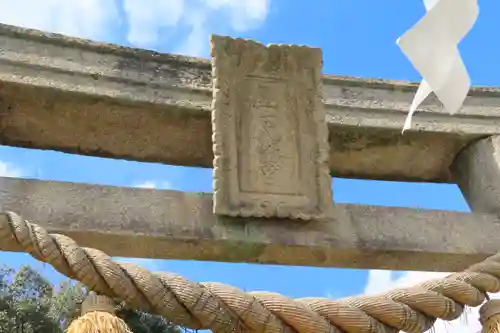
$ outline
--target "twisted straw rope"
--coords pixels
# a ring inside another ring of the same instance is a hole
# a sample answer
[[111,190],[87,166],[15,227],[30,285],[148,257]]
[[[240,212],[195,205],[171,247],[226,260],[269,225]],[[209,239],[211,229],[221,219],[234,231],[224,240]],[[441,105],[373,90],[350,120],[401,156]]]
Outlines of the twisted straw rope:
[[437,318],[450,321],[459,317],[466,306],[478,306],[484,302],[488,292],[498,292],[500,288],[500,254],[494,255],[460,273],[452,274],[442,279],[432,280],[410,288],[398,289],[375,296],[352,297],[336,301],[322,298],[291,299],[275,293],[263,292],[244,292],[234,287],[218,283],[193,283],[180,276],[169,273],[151,273],[137,265],[129,263],[117,263],[104,253],[96,249],[79,247],[73,240],[63,235],[49,233],[42,227],[24,220],[14,212],[0,213],[0,245],[13,242],[37,259],[50,264],[59,272],[86,285],[95,292],[125,301],[134,308],[164,316],[175,324],[195,329],[209,329],[217,333],[246,332],[272,333],[277,332],[293,333],[327,332],[370,333],[423,332],[431,328]]

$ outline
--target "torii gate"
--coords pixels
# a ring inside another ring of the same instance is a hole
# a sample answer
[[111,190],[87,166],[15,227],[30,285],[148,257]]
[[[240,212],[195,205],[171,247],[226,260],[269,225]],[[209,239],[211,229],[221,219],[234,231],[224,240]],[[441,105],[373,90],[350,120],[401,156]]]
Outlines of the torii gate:
[[[212,37],[212,67],[209,61],[98,43],[4,25],[0,25],[0,144],[97,156],[214,168],[214,201],[212,195],[6,178],[0,179],[0,201],[5,212],[0,215],[0,250],[25,251],[71,278],[82,282],[99,294],[127,301],[130,306],[164,315],[175,324],[220,332],[420,332],[430,329],[436,319],[453,320],[460,316],[465,306],[481,306],[489,292],[500,291],[499,222],[499,119],[500,89],[473,87],[459,117],[445,115],[435,98],[428,99],[413,128],[401,135],[400,128],[417,87],[408,83],[321,75],[321,51],[311,47],[283,45],[265,46],[256,42],[217,36]],[[151,273],[135,265],[114,263],[108,255],[336,267],[460,271],[443,279],[379,295],[337,300],[310,298],[293,300],[274,293],[249,293],[218,283],[193,283],[171,273]],[[465,213],[356,205],[332,204],[330,176],[458,183],[474,212]],[[483,305],[481,319],[487,332],[497,332],[499,308],[496,300]],[[87,302],[104,301],[105,305],[86,309],[112,312],[108,298],[96,297]]]

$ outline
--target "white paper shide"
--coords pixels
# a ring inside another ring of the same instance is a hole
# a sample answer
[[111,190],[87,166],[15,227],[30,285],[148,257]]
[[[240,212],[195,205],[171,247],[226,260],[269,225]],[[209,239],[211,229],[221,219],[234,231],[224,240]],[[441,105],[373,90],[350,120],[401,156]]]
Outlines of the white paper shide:
[[458,48],[460,42],[471,29],[475,23],[479,13],[478,0],[423,0],[427,11],[424,17],[396,41],[399,47],[422,77],[421,83],[414,98],[402,131],[411,127],[411,120],[414,112],[430,93],[434,92],[443,105],[446,111],[452,114],[460,109],[468,93],[471,84],[469,76],[461,58]]

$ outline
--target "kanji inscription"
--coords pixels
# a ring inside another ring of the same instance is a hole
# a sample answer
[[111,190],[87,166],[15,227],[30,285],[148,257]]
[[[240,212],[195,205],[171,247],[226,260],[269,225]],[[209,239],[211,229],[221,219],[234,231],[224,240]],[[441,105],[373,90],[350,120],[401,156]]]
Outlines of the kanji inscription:
[[212,35],[211,46],[213,77],[213,97],[212,114],[214,161],[214,214],[248,217],[270,217],[310,219],[331,216],[333,206],[328,161],[327,129],[321,96],[321,78],[322,54],[321,49],[287,45],[263,45],[253,41]]

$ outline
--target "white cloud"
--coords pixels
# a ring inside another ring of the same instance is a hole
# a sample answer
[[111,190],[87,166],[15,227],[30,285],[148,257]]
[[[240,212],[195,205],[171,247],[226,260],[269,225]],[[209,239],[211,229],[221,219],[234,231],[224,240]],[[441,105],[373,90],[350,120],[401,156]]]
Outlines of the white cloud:
[[232,28],[237,31],[244,31],[253,29],[263,23],[269,12],[270,0],[242,0],[238,1],[230,0],[203,0],[211,9],[228,10]]
[[55,0],[46,0],[42,1],[32,0],[0,0],[0,22],[8,24],[54,32],[60,33],[68,35],[101,40],[106,37],[106,35],[119,21],[118,11],[114,0],[77,0],[73,1]]
[[124,38],[133,46],[169,51],[175,50],[191,56],[207,56],[209,44],[208,40],[210,33],[229,34],[233,31],[242,32],[257,28],[266,20],[269,10],[270,0],[124,0],[76,0],[72,1],[56,0],[39,1],[35,0],[0,0],[0,22],[8,24],[97,40],[118,42]]
[[19,169],[7,163],[3,162],[0,161],[0,177],[9,177],[18,178],[23,176],[23,172]]
[[204,12],[195,10],[186,16],[186,21],[190,31],[185,39],[177,48],[174,52],[178,54],[182,54],[196,56],[203,56],[208,49],[208,37],[209,33],[207,29],[207,25],[206,22],[207,18]]
[[167,30],[178,26],[180,30],[186,31],[186,35],[177,37],[181,42],[176,49],[176,53],[186,54],[194,56],[203,56],[208,50],[208,38],[213,29],[223,27],[223,30],[231,30],[242,32],[258,28],[266,19],[269,11],[270,0],[177,0],[173,1],[155,0],[147,0],[147,5],[136,0],[124,0],[124,6],[128,19],[129,26],[128,41],[136,45],[145,47],[157,45],[174,34]]
[[137,185],[133,185],[133,187],[151,189],[172,189],[172,187],[170,183],[166,181],[157,182],[151,181],[144,181],[146,182],[135,184]]
[[[451,273],[425,272],[405,272],[395,279],[393,272],[380,270],[370,270],[369,273],[368,281],[365,288],[365,294],[374,294],[401,287],[409,287],[425,281],[444,277]],[[475,333],[481,331],[481,326],[479,322],[479,315],[478,313],[479,307],[467,309],[461,317],[453,321],[449,322],[438,320],[435,324],[433,330],[434,333]],[[492,298],[498,298],[492,295],[491,294]]]
[[167,1],[157,0],[145,0],[141,1],[135,0],[124,0],[124,10],[128,18],[129,27],[127,39],[131,43],[138,46],[145,47],[154,46],[161,39],[160,32],[162,28],[174,27],[178,25],[184,13],[185,7],[184,0],[171,0]]

